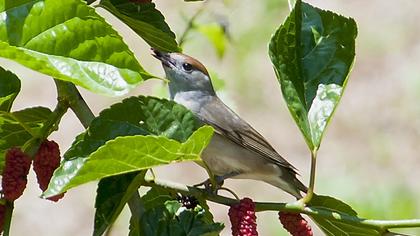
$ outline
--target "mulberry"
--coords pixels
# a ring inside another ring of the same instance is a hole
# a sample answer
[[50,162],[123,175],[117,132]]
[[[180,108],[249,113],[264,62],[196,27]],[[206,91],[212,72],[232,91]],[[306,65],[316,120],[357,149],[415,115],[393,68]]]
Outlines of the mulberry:
[[297,213],[279,212],[279,217],[280,221],[285,229],[293,236],[313,236],[313,233],[311,228],[307,221],[299,214]]
[[255,210],[255,203],[249,198],[245,198],[241,199],[239,203],[231,206],[228,213],[231,223],[232,236],[258,236],[257,228]]
[[29,156],[23,152],[18,148],[10,148],[7,152],[5,158],[5,166],[3,172],[2,183],[2,187],[4,198],[10,201],[13,201],[17,199],[22,195],[27,183],[27,177],[31,164],[31,160]]
[[177,196],[177,200],[185,207],[188,209],[193,209],[197,206],[199,202],[198,201],[194,196],[190,196],[180,195],[181,196]]
[[[55,170],[59,167],[61,158],[60,157],[60,151],[57,142],[45,140],[40,146],[35,156],[33,166],[34,171],[35,171],[38,183],[41,190],[44,191],[48,188],[49,183]],[[50,200],[56,202],[64,196],[64,193],[48,198]]]

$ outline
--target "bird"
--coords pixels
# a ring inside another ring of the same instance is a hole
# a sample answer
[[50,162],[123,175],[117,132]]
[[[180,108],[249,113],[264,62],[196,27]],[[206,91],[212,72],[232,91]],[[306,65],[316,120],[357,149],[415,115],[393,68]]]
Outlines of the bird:
[[246,179],[251,179],[265,182],[283,190],[298,199],[302,198],[302,192],[307,193],[307,188],[297,177],[297,169],[280,155],[264,137],[223,102],[217,95],[214,89],[208,72],[204,65],[195,58],[178,52],[164,52],[152,48],[153,56],[161,62],[169,83],[169,89],[170,99],[188,108],[203,125],[211,125],[214,129],[214,134],[209,144],[202,153],[201,157],[205,164],[221,183],[227,178]]

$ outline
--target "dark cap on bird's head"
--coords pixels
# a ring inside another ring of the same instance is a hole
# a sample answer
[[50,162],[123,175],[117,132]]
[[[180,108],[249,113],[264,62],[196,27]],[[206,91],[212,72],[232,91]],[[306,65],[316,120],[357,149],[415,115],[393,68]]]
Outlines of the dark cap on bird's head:
[[152,48],[153,54],[152,55],[156,58],[161,61],[163,65],[168,67],[176,65],[175,61],[178,60],[182,60],[185,65],[182,65],[187,68],[185,69],[191,69],[189,70],[195,69],[202,72],[204,74],[208,76],[209,76],[209,74],[207,70],[203,64],[194,58],[190,56],[181,53],[173,52],[172,53],[164,52]]

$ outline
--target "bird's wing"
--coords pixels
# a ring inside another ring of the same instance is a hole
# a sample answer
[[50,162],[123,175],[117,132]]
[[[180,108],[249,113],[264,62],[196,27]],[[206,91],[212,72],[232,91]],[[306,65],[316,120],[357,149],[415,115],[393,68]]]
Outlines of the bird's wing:
[[227,138],[233,142],[249,150],[258,154],[268,161],[287,168],[296,173],[296,169],[279,154],[275,150],[266,140],[266,139],[229,108],[218,98],[214,97],[211,102],[208,102],[201,107],[200,111],[196,114],[201,121],[205,124],[211,125],[215,130],[215,132]]

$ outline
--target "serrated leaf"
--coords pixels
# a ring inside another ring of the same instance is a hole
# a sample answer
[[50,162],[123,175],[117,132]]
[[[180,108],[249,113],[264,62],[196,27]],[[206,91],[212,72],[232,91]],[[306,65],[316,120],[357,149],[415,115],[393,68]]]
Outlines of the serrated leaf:
[[30,133],[37,134],[43,126],[43,125],[48,119],[51,113],[50,109],[43,107],[34,107],[10,113],[8,112],[0,111],[0,172],[1,174],[4,167],[4,155],[7,149],[14,147],[21,147],[28,141],[33,137]]
[[21,1],[5,0],[0,2],[0,56],[13,60],[25,66],[58,79],[69,81],[86,88],[93,92],[110,95],[121,95],[126,93],[141,81],[153,77],[142,68],[117,32],[98,15],[93,8],[88,6],[82,0],[27,0]]
[[[311,217],[324,233],[329,236],[346,235],[352,236],[369,235],[373,236],[377,235],[381,235],[386,231],[384,230],[381,231],[375,228],[369,227],[365,225],[359,224],[357,222],[353,223],[343,220],[336,220],[328,219],[324,217],[316,215],[312,215]],[[348,217],[354,217],[361,222],[363,219],[357,217],[357,212],[353,210],[350,206],[343,202],[337,199],[327,196],[315,195],[311,200],[309,204],[310,208],[314,211],[321,210],[326,210],[334,214],[339,215],[343,218]]]
[[319,9],[298,0],[295,7],[286,20],[273,35],[269,45],[269,54],[282,89],[283,95],[290,111],[311,150],[318,149],[326,127],[342,95],[354,60],[355,50],[355,39],[357,35],[357,27],[355,21],[351,18],[343,17],[332,12]]
[[100,6],[106,9],[117,17],[133,30],[152,47],[159,50],[171,52],[179,52],[181,51],[175,39],[175,35],[167,24],[163,15],[156,8],[154,3],[136,3],[126,0],[101,0],[99,6]]
[[198,32],[199,32],[206,37],[214,48],[219,58],[223,58],[225,51],[227,42],[227,38],[225,32],[225,31],[221,25],[216,23],[211,23],[213,24],[204,24],[195,26]]
[[16,97],[20,91],[21,85],[20,81],[16,75],[9,71],[6,71],[4,68],[0,67],[0,111],[2,111],[9,112],[14,101]]
[[135,172],[129,173],[122,175],[114,176],[102,179],[98,185],[97,194],[95,202],[95,206],[96,210],[95,213],[94,230],[93,235],[98,236],[102,235],[106,230],[117,218],[123,209],[124,206],[138,189],[143,181],[145,173],[145,171],[140,172]]
[[[213,132],[213,128],[205,126],[194,132],[186,142],[180,143],[162,136],[153,136],[155,135],[145,136],[139,135],[133,136],[117,137],[116,139],[109,141],[82,161],[76,161],[77,165],[66,165],[70,163],[64,163],[63,168],[59,168],[55,173],[53,178],[50,183],[50,187],[44,192],[44,197],[54,196],[69,189],[91,181],[98,180],[107,177],[151,168],[160,165],[183,161],[199,161],[201,153],[208,144],[211,138]],[[67,172],[77,174],[69,180]]]
[[[207,218],[205,217],[208,206],[201,207],[200,205],[194,209],[187,209],[181,205],[178,201],[172,200],[171,193],[164,189],[153,187],[142,199],[146,209],[147,209],[141,218],[138,227],[139,231],[138,234],[134,234],[134,232],[130,232],[130,235],[155,236],[169,236],[196,235],[218,235],[224,226],[219,223],[215,223]],[[211,214],[209,211],[207,214]]]
[[[199,126],[197,121],[191,112],[182,106],[170,101],[149,97],[140,97],[127,98],[121,103],[114,105],[109,109],[103,111],[98,118],[94,119],[91,125],[85,134],[80,135],[69,150],[64,156],[65,160],[56,171],[44,196],[47,197],[84,183],[106,177],[150,168],[157,165],[166,164],[176,161],[199,160],[199,156],[210,140],[213,130],[209,127],[203,127],[192,133]],[[143,136],[146,134],[163,135],[161,136]],[[174,140],[184,141],[183,143]]]

